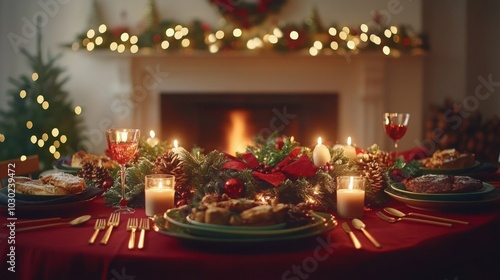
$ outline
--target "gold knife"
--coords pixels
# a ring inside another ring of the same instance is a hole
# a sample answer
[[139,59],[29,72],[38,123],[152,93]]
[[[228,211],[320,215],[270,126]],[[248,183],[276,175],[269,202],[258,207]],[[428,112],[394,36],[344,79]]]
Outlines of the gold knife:
[[344,230],[350,237],[356,249],[360,249],[362,247],[359,241],[352,231],[347,222],[344,222],[342,225],[342,227]]

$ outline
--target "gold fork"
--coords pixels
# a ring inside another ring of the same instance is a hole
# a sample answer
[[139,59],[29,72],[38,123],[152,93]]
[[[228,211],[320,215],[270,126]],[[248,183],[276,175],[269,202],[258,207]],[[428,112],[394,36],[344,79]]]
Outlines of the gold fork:
[[138,219],[136,218],[129,218],[127,224],[127,230],[131,232],[129,240],[128,247],[129,249],[133,249],[135,245],[135,236],[136,230],[138,226]]
[[140,221],[139,229],[141,229],[140,237],[139,239],[138,248],[141,249],[144,247],[144,241],[145,231],[150,229],[149,220],[148,218],[142,218]]
[[108,229],[105,234],[101,240],[100,244],[106,245],[109,239],[112,232],[113,227],[117,227],[119,225],[120,219],[120,214],[119,212],[117,213],[111,213],[107,223]]
[[106,228],[106,220],[104,219],[97,219],[94,228],[95,230],[89,241],[89,244],[93,244],[94,243],[97,236],[100,230],[102,230]]

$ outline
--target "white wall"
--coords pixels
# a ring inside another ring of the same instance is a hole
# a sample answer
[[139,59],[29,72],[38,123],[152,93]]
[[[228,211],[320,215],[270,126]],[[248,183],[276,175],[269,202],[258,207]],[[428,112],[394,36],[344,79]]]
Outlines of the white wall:
[[[99,125],[104,120],[110,120],[117,125],[127,125],[126,120],[119,119],[109,109],[109,104],[123,94],[123,89],[115,86],[117,81],[128,82],[128,64],[119,58],[102,59],[101,57],[83,52],[74,52],[61,48],[59,45],[73,41],[77,34],[86,30],[91,12],[92,0],[40,0],[36,1],[26,0],[13,1],[0,0],[0,83],[0,104],[5,104],[6,91],[12,87],[7,81],[8,77],[17,77],[22,73],[29,73],[24,57],[18,53],[18,47],[25,47],[34,51],[35,40],[29,27],[37,15],[43,15],[48,20],[43,24],[44,46],[54,54],[62,52],[64,56],[58,63],[67,69],[66,73],[71,80],[65,85],[75,104],[83,106],[85,120],[88,130],[86,131],[96,147],[87,147],[92,151],[101,153],[104,145]],[[421,1],[401,0],[340,1],[322,0],[290,0],[283,14],[283,20],[299,22],[307,17],[312,6],[316,5],[325,24],[350,25],[371,22],[373,11],[380,10],[392,24],[407,24],[414,27],[417,32],[421,31]],[[178,1],[171,0],[167,1],[157,1],[160,15],[163,19],[169,18],[188,23],[193,19],[201,19],[215,26],[219,23],[219,18],[213,7],[208,4],[208,0],[188,0]],[[142,17],[147,1],[127,0],[114,1],[110,0],[101,0],[100,2],[106,22],[110,27],[126,23],[132,27],[136,26]],[[8,38],[14,34],[23,40],[20,45],[12,44]],[[120,15],[127,14],[125,19]],[[397,10],[393,15],[389,12]],[[42,7],[49,7],[48,11]]]

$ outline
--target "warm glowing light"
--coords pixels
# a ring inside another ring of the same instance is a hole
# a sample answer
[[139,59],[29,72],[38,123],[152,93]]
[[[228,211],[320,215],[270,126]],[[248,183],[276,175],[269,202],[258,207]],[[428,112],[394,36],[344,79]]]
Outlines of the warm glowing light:
[[278,28],[274,28],[273,31],[273,35],[277,37],[278,38],[282,38],[283,36],[283,32]]
[[42,139],[39,139],[37,143],[39,147],[43,147],[45,143]]
[[126,42],[130,37],[128,33],[126,32],[125,32],[121,34],[120,38],[122,42]]
[[220,40],[221,39],[223,39],[225,35],[224,31],[220,30],[219,30],[215,33],[215,37]]
[[0,142],[4,142],[5,140],[5,135],[0,133]]
[[43,133],[42,135],[42,139],[43,141],[47,141],[49,136],[48,135],[47,133]]
[[171,37],[174,36],[175,32],[176,31],[172,28],[168,28],[165,32],[165,33],[167,37]]
[[393,34],[397,34],[398,30],[399,29],[395,26],[391,26],[390,29],[390,30]]
[[182,29],[182,25],[176,25],[174,29],[176,30],[174,31],[180,31]]
[[36,72],[32,74],[32,80],[34,81],[38,80],[39,77],[38,72],[37,74]]
[[138,36],[134,35],[130,37],[130,43],[133,44],[137,44],[138,42]]
[[46,110],[49,108],[49,102],[45,101],[44,100],[42,104],[41,104],[43,109]]
[[99,32],[102,33],[103,33],[107,31],[107,26],[105,24],[101,24],[98,29]]
[[61,155],[60,154],[57,150],[54,154],[54,158],[57,159],[59,159]]
[[24,99],[26,97],[27,93],[25,90],[21,90],[20,93],[20,98]]
[[26,161],[27,160],[27,156],[26,155],[22,155],[20,158],[21,161]]
[[342,30],[339,34],[339,38],[343,40],[346,40],[347,38],[347,33],[343,31]]
[[290,34],[290,38],[293,40],[297,40],[299,37],[299,33],[296,31],[291,31]]
[[337,50],[339,45],[338,44],[338,43],[334,41],[333,40],[330,44],[331,49],[336,50]]
[[371,40],[374,44],[378,45],[382,42],[381,41],[380,37],[376,36],[378,35],[372,34],[370,36],[370,42]]
[[44,99],[43,95],[38,95],[37,98],[37,102],[40,104],[42,104],[44,100]]
[[33,134],[30,138],[31,143],[33,144],[37,143],[38,140],[36,136],[34,135]]
[[182,35],[184,36],[188,35],[189,31],[190,30],[186,27],[182,27],[181,32]]
[[346,33],[346,34],[350,34],[350,29],[346,26],[342,28],[342,31]]
[[274,35],[269,35],[268,40],[271,44],[276,44],[278,41],[278,37]]
[[352,138],[349,136],[348,135],[347,141],[347,145],[350,146],[352,145]]
[[368,39],[368,35],[366,33],[362,33],[361,35],[360,33],[360,37],[361,41],[366,42]]
[[179,144],[177,139],[175,139],[173,143],[174,147],[174,148],[178,148]]
[[317,145],[321,145],[322,143],[322,138],[320,137],[318,137],[317,141]]
[[164,50],[169,48],[170,44],[169,42],[165,40],[166,41],[162,41],[161,46],[162,50],[163,48]]
[[87,51],[91,51],[95,48],[95,44],[93,42],[89,42],[86,47]]
[[71,48],[74,52],[75,51],[79,50],[80,46],[78,42],[73,42],[71,46]]
[[353,176],[350,176],[349,184],[348,188],[349,190],[353,190]]
[[244,110],[232,110],[229,114],[229,125],[227,128],[226,139],[227,147],[226,152],[233,154],[240,152],[244,152],[247,146],[252,144],[252,138],[248,135],[248,131],[247,125],[249,122],[249,112]]
[[125,45],[123,44],[119,44],[117,50],[119,53],[123,53],[125,50]]
[[61,143],[66,143],[67,139],[67,136],[65,135],[61,135],[60,140]]
[[86,38],[82,40],[82,45],[85,46],[91,41],[87,38]]
[[59,129],[57,128],[53,128],[51,132],[51,133],[53,137],[57,137],[59,134]]
[[155,134],[154,130],[150,130],[150,134],[149,132],[150,136],[150,138],[155,138]]
[[82,113],[82,109],[81,106],[75,106],[74,111],[76,115],[80,115]]
[[217,53],[219,51],[219,47],[217,45],[213,44],[209,46],[209,52],[212,53]]
[[118,47],[118,44],[116,42],[112,42],[110,45],[110,50],[112,51],[116,51]]
[[331,36],[335,36],[337,33],[337,29],[333,27],[330,27],[328,31]]
[[391,51],[389,47],[388,46],[384,46],[382,50],[385,55],[389,55]]
[[322,42],[318,41],[315,41],[313,44],[313,45],[316,49],[320,50],[324,47],[323,46]]
[[30,129],[34,126],[33,125],[32,121],[27,121],[26,123],[26,127],[29,129]]
[[352,50],[354,50],[356,47],[356,45],[354,41],[351,40],[347,42],[347,47]]
[[96,45],[101,45],[103,42],[103,38],[101,36],[97,36],[99,37],[96,37],[95,42]]
[[206,39],[208,43],[215,43],[217,40],[216,36],[213,34],[209,34]]
[[384,35],[388,38],[390,38],[392,36],[392,32],[388,29],[387,29],[384,31]]
[[49,147],[49,151],[52,155],[53,154],[56,152],[56,147],[52,145]]
[[184,47],[188,47],[190,44],[190,40],[186,38],[181,41],[181,45]]
[[174,38],[178,40],[182,38],[183,36],[181,31],[177,31],[176,33],[175,31]]
[[91,29],[87,31],[87,37],[89,38],[93,38],[95,35],[95,31],[92,29]]
[[139,51],[139,47],[136,45],[132,45],[130,48],[130,52],[133,53],[137,53]]
[[57,140],[55,140],[53,144],[56,148],[59,148],[60,146],[60,142]]
[[368,32],[368,25],[365,24],[361,24],[360,28],[362,32],[366,32],[364,33]]
[[233,36],[236,37],[241,37],[243,32],[242,31],[241,29],[237,28],[233,30]]
[[309,50],[309,54],[312,56],[317,56],[319,52],[319,50],[317,48],[313,47],[312,46]]

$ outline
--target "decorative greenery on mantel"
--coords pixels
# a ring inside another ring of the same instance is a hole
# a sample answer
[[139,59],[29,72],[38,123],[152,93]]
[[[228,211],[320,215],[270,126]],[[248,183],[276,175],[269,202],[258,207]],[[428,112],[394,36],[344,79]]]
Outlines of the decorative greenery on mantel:
[[[262,0],[249,2],[243,1],[210,1],[220,13],[226,24],[221,28],[214,28],[198,20],[185,24],[168,19],[160,20],[154,0],[149,0],[147,7],[147,13],[141,24],[142,28],[134,34],[129,26],[109,28],[100,16],[100,8],[95,0],[92,19],[87,30],[78,35],[75,41],[66,45],[75,51],[83,49],[92,52],[103,50],[114,52],[118,54],[167,54],[185,55],[233,53],[245,54],[292,53],[314,56],[323,55],[335,55],[348,56],[361,53],[377,53],[398,58],[401,54],[423,54],[426,48],[426,42],[408,26],[392,26],[385,24],[379,15],[376,15],[369,25],[365,23],[354,26],[324,26],[316,9],[312,10],[309,17],[301,24],[277,24],[275,18],[287,0],[273,1]],[[261,15],[257,19],[251,16],[257,14]]]

